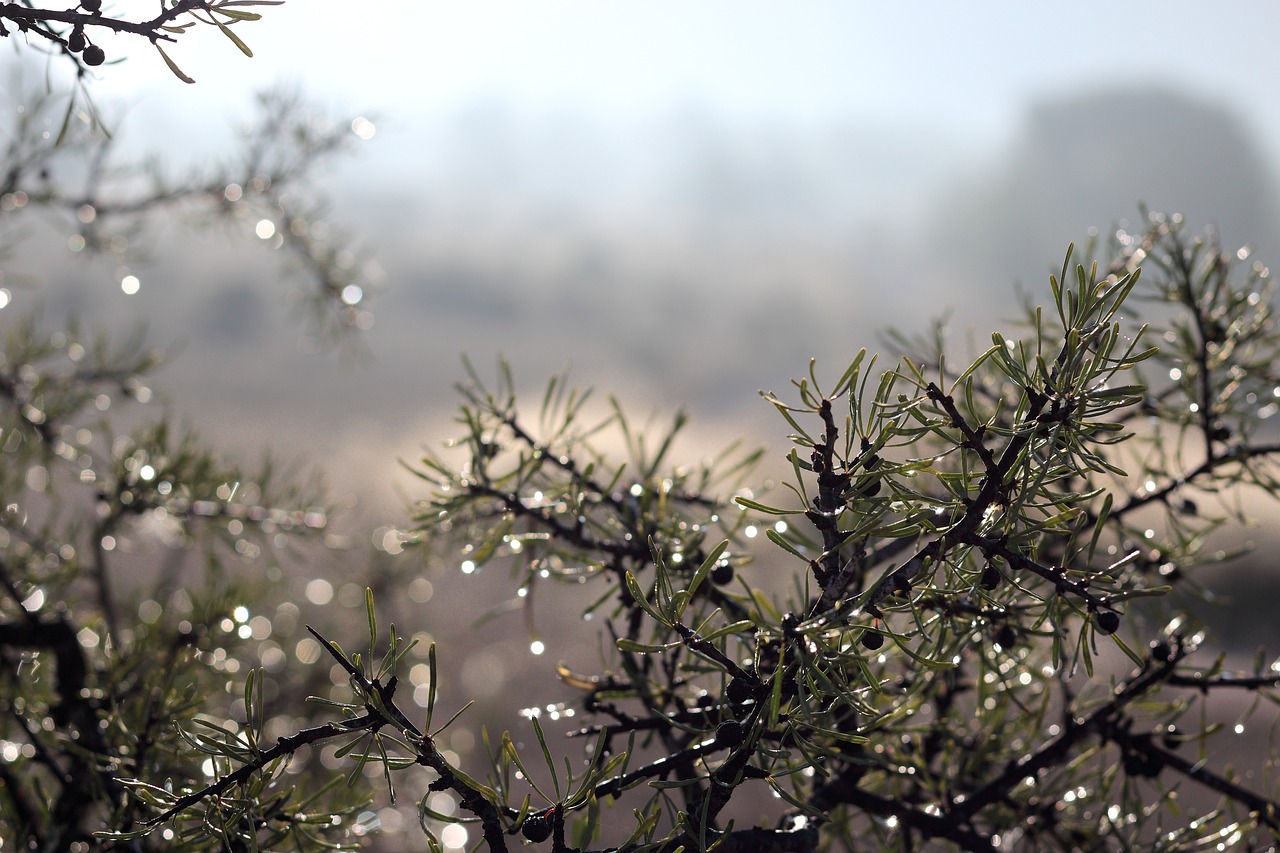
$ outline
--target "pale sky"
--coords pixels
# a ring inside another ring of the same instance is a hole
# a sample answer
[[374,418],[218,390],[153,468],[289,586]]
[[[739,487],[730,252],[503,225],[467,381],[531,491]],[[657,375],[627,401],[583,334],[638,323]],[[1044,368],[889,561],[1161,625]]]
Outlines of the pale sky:
[[281,7],[262,7],[263,20],[238,29],[257,55],[248,60],[215,31],[202,29],[185,37],[171,53],[198,84],[191,88],[172,78],[154,53],[143,46],[125,64],[104,70],[103,93],[149,93],[146,99],[175,97],[178,113],[210,115],[212,106],[242,103],[249,92],[282,78],[303,81],[308,91],[348,108],[400,118],[454,107],[479,97],[509,100],[530,111],[574,109],[606,118],[642,117],[679,104],[707,105],[726,115],[824,121],[833,117],[936,122],[975,135],[1005,132],[1028,97],[1104,82],[1173,82],[1194,93],[1250,110],[1263,130],[1280,134],[1280,99],[1273,97],[1274,49],[1280,29],[1280,5],[1270,2],[1115,2],[1041,3],[808,2],[797,4],[735,0],[608,2],[576,0],[368,0],[289,0]]

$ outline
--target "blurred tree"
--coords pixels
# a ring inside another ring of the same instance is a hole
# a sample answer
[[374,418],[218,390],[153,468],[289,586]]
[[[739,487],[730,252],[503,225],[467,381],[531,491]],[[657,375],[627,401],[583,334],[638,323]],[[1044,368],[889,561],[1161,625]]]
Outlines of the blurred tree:
[[[59,238],[71,253],[108,258],[116,262],[117,279],[128,293],[136,290],[136,282],[127,281],[131,264],[140,263],[167,246],[148,230],[155,223],[187,222],[193,229],[225,228],[235,234],[255,237],[278,250],[286,266],[309,283],[306,321],[319,339],[359,344],[357,332],[373,322],[367,307],[377,283],[354,235],[327,221],[328,205],[315,180],[318,171],[352,148],[365,119],[336,122],[320,112],[295,91],[271,90],[257,97],[257,116],[245,129],[232,155],[208,159],[202,168],[175,175],[154,159],[122,155],[115,140],[87,119],[76,120],[55,140],[50,131],[62,109],[62,96],[55,91],[17,89],[13,94],[2,137],[4,170],[0,175],[0,249],[9,252],[34,235],[36,220],[53,223]],[[14,292],[0,290],[0,304],[7,304]]]
[[977,166],[938,214],[938,232],[948,253],[964,254],[962,273],[974,288],[1001,286],[990,279],[990,270],[998,264],[1006,281],[1038,282],[1046,269],[1045,259],[1057,251],[1063,234],[1081,234],[1092,225],[1105,229],[1117,211],[1125,210],[1137,200],[1153,209],[1186,211],[1195,230],[1212,225],[1266,256],[1277,250],[1276,176],[1263,147],[1238,114],[1220,104],[1161,88],[1116,87],[1077,95],[1046,99],[1032,106],[1006,151],[991,163]]
[[[367,284],[357,255],[338,228],[312,226],[325,206],[314,179],[321,166],[346,149],[356,128],[324,118],[295,93],[277,92],[259,98],[260,119],[246,130],[238,150],[222,161],[178,177],[151,161],[122,156],[112,138],[84,115],[60,122],[65,96],[52,87],[23,93],[17,68],[3,127],[3,167],[0,171],[0,317],[4,318],[0,347],[0,849],[83,850],[100,846],[92,832],[138,826],[140,804],[124,794],[128,777],[186,780],[208,777],[215,769],[174,724],[233,716],[244,666],[265,666],[254,687],[262,695],[303,696],[316,674],[281,669],[284,643],[296,654],[299,609],[287,595],[265,593],[288,585],[290,561],[319,560],[334,538],[319,481],[280,472],[268,461],[255,470],[231,463],[155,408],[148,376],[163,360],[139,332],[120,343],[73,320],[62,330],[44,330],[25,297],[39,287],[14,269],[14,257],[32,241],[47,270],[55,253],[111,259],[125,294],[138,289],[133,268],[171,245],[155,238],[153,224],[221,227],[272,246],[312,282],[309,318],[328,340],[350,342],[368,325]],[[277,804],[260,825],[262,839],[344,842],[362,827],[330,817],[356,802],[348,790],[307,781],[315,757],[290,768],[303,793],[278,780],[259,790]],[[147,843],[159,850],[176,841],[167,830]],[[3,4],[4,17],[24,14],[18,4]],[[58,235],[52,247],[41,237],[50,230]]]
[[[1144,229],[1064,261],[1045,308],[1029,307],[1025,335],[994,334],[990,347],[956,371],[940,337],[898,340],[909,354],[882,372],[864,349],[831,384],[811,369],[789,398],[765,394],[790,426],[792,480],[781,499],[739,488],[759,455],[734,449],[698,466],[669,460],[683,417],[655,441],[634,431],[616,404],[602,422],[587,418],[587,397],[556,378],[532,417],[518,403],[509,371],[492,388],[469,368],[456,460],[428,454],[419,472],[431,491],[417,506],[423,551],[474,575],[490,564],[510,567],[520,608],[581,608],[608,641],[600,673],[557,670],[579,701],[525,708],[529,732],[485,739],[491,765],[464,769],[445,744],[436,653],[407,667],[416,646],[392,626],[384,639],[369,592],[367,646],[353,654],[313,629],[310,633],[348,683],[330,721],[277,736],[255,672],[232,719],[202,719],[187,739],[210,756],[215,778],[138,777],[122,782],[136,796],[135,829],[98,837],[141,840],[165,830],[178,839],[245,849],[261,845],[278,811],[271,789],[298,753],[332,743],[355,779],[377,767],[393,797],[409,768],[429,769],[428,783],[409,782],[431,848],[464,849],[477,839],[490,850],[541,844],[558,853],[576,850],[1061,849],[1258,849],[1280,838],[1273,733],[1280,663],[1262,654],[1240,671],[1206,652],[1207,632],[1166,592],[1196,590],[1198,570],[1234,553],[1205,543],[1232,539],[1245,502],[1276,495],[1279,446],[1270,427],[1280,392],[1269,270],[1207,240],[1186,237],[1179,218],[1154,215]],[[746,544],[763,533],[793,568],[751,571]],[[575,759],[546,736],[553,727],[586,743]],[[1148,328],[1124,319],[1145,302],[1159,318]]]

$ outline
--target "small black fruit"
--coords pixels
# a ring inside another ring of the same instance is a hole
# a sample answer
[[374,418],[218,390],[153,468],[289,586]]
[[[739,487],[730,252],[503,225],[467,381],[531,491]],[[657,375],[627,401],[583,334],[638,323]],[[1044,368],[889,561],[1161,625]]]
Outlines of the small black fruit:
[[90,45],[83,50],[82,57],[84,63],[89,66],[100,66],[105,60],[105,53],[102,48],[95,45]]
[[789,612],[782,617],[781,626],[784,636],[790,637],[794,637],[801,620],[793,613]]
[[981,577],[980,584],[984,590],[993,590],[998,587],[1002,578],[1000,571],[995,566],[987,565]]
[[1142,778],[1156,778],[1164,768],[1164,763],[1159,755],[1134,751],[1125,754],[1122,763],[1125,773],[1130,776]]
[[1105,611],[1096,615],[1096,627],[1101,632],[1109,635],[1115,633],[1119,626],[1120,620],[1119,614],[1113,611]]
[[738,678],[734,678],[727,684],[725,692],[726,696],[732,704],[739,705],[745,703],[753,698],[753,689],[745,680]]
[[730,719],[722,722],[718,725],[714,737],[714,741],[717,746],[726,747],[736,746],[742,743],[744,739],[744,728],[739,721]]
[[532,813],[527,816],[521,826],[521,834],[530,841],[537,842],[545,841],[550,836],[554,817],[554,808],[538,813]]

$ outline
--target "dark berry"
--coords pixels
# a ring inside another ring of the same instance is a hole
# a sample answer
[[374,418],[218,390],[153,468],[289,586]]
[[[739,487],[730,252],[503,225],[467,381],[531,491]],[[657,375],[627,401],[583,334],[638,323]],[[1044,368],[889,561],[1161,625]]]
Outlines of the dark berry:
[[744,739],[744,728],[739,721],[730,719],[722,722],[717,726],[714,738],[715,745],[722,747],[729,747],[736,746],[742,743]]
[[1002,578],[1000,571],[992,565],[987,565],[981,577],[980,584],[984,590],[993,590],[999,586]]
[[731,582],[734,577],[734,569],[732,565],[728,563],[721,563],[711,570],[710,577],[715,584],[723,586]]
[[882,485],[879,477],[872,475],[868,475],[859,479],[856,489],[858,495],[864,497],[874,497],[881,491]]
[[1159,662],[1165,662],[1169,660],[1172,653],[1172,650],[1168,643],[1161,641],[1157,641],[1151,645],[1152,653],[1152,660]]
[[995,640],[1002,648],[1007,650],[1012,648],[1017,640],[1017,632],[1014,627],[1006,623],[1000,627],[995,636]]
[[1126,754],[1123,760],[1123,767],[1126,774],[1134,777],[1151,778],[1157,777],[1164,768],[1164,762],[1158,755],[1144,752],[1134,751]]
[[87,45],[87,40],[82,30],[76,28],[68,38],[67,46],[70,51],[78,53],[84,50]]
[[1164,746],[1168,749],[1176,749],[1181,746],[1182,742],[1179,731],[1175,725],[1169,724],[1163,737]]
[[781,626],[784,636],[790,637],[794,637],[801,620],[793,613],[789,612],[782,617]]
[[740,705],[754,698],[754,692],[752,686],[742,679],[736,678],[730,680],[726,687],[725,694],[729,701],[735,705]]
[[102,48],[95,45],[90,45],[83,50],[82,59],[85,64],[89,66],[100,66],[105,60],[105,53]]
[[864,647],[873,651],[882,647],[884,643],[884,635],[877,631],[869,630],[862,633],[861,638],[861,642]]
[[80,6],[86,11],[92,14],[97,14],[100,10],[102,5],[101,0],[81,0]]
[[534,842],[543,842],[550,836],[554,817],[554,808],[538,813],[532,813],[527,816],[521,826],[521,833],[528,840]]
[[1120,615],[1113,611],[1105,611],[1096,615],[1096,626],[1098,631],[1109,635],[1115,633],[1119,626],[1120,622]]

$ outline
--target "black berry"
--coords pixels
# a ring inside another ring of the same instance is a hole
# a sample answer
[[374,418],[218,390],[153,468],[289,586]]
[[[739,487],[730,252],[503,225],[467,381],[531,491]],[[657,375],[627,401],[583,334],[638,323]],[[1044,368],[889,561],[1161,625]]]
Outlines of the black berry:
[[1113,611],[1106,611],[1096,615],[1096,626],[1098,631],[1109,635],[1115,633],[1119,626],[1120,620],[1119,614]]
[[730,719],[722,722],[718,725],[715,734],[714,739],[716,746],[727,747],[737,746],[744,741],[744,728],[739,721]]
[[1017,631],[1010,625],[1006,623],[1000,627],[995,637],[995,641],[1004,649],[1011,649],[1017,641]]
[[82,56],[83,62],[89,66],[100,66],[105,60],[105,53],[102,48],[95,45],[90,45],[84,49]]
[[554,808],[538,813],[532,813],[527,816],[521,826],[521,833],[528,840],[534,842],[545,841],[551,833],[554,815]]
[[726,687],[725,694],[729,701],[735,705],[740,705],[754,698],[754,692],[752,686],[742,679],[735,678],[730,681]]
[[96,14],[100,11],[102,3],[101,0],[81,0],[80,6],[86,11],[92,14]]
[[84,50],[87,45],[87,40],[82,30],[76,28],[68,38],[67,46],[70,51],[78,53]]
[[734,569],[732,565],[728,563],[721,563],[711,570],[710,575],[711,579],[715,584],[723,586],[731,582],[734,577]]
[[856,489],[858,494],[863,497],[874,497],[880,493],[882,486],[880,478],[873,475],[868,475],[859,479]]
[[1134,777],[1149,778],[1156,778],[1164,768],[1164,762],[1158,755],[1142,752],[1134,751],[1126,754],[1123,759],[1123,767],[1126,774]]
[[795,614],[789,612],[783,616],[781,627],[784,635],[788,637],[795,637],[800,620]]
[[861,642],[864,647],[873,651],[882,647],[884,643],[884,635],[877,631],[869,630],[862,633],[861,638]]
[[981,577],[980,584],[984,590],[993,590],[999,586],[1002,578],[1001,574],[998,569],[988,564]]

